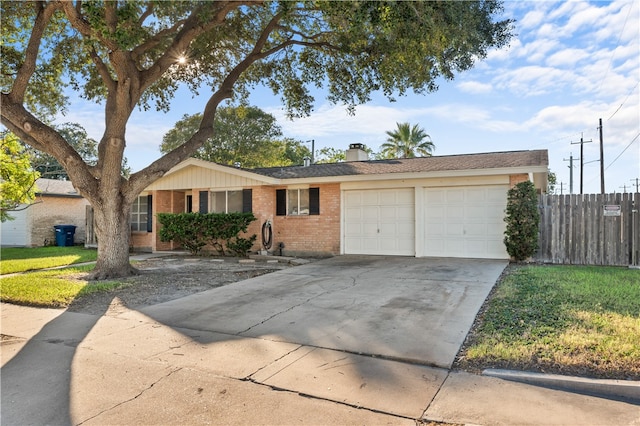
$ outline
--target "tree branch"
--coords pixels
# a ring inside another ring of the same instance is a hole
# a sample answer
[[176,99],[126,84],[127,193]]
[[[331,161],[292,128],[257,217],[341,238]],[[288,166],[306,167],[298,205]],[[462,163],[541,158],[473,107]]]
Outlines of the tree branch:
[[[176,36],[171,45],[159,59],[148,70],[144,71],[142,79],[141,88],[144,91],[162,76],[170,67],[176,63],[176,55],[185,52],[188,48],[189,44],[198,36],[224,22],[226,16],[229,12],[242,5],[255,4],[259,4],[264,3],[261,1],[230,1],[223,3],[214,3],[219,9],[211,20],[203,25],[199,21],[199,14],[203,6],[201,6],[192,12],[190,16],[186,19],[182,28]],[[145,51],[137,52],[135,52],[141,54]],[[148,48],[152,48],[151,44]]]
[[185,24],[188,20],[179,20],[172,27],[161,30],[152,37],[147,40],[132,50],[132,54],[137,58],[156,46],[161,43],[164,37],[177,31],[179,27]]
[[108,90],[108,91],[116,90],[116,83],[113,78],[112,78],[108,68],[97,53],[94,47],[92,47],[89,53],[92,59],[96,66],[97,70]]
[[24,98],[29,82],[35,71],[40,46],[43,34],[52,16],[59,7],[59,5],[48,4],[44,2],[38,2],[34,4],[37,9],[35,21],[27,47],[23,64],[19,69],[14,80],[10,94],[12,101],[21,104],[24,102]]
[[65,169],[78,190],[92,187],[97,189],[97,182],[93,176],[91,167],[86,164],[82,158],[57,131],[40,121],[33,115],[20,103],[13,101],[8,94],[0,93],[0,101],[3,105],[1,119],[2,124],[10,130],[24,142],[36,149],[52,155]]
[[106,47],[110,50],[115,50],[119,48],[116,43],[109,39],[104,37],[99,33],[93,30],[91,26],[82,16],[80,10],[73,6],[73,2],[61,0],[57,1],[62,7],[72,27],[79,31],[85,38],[95,37]]
[[105,21],[110,34],[112,37],[115,33],[117,28],[117,7],[116,2],[108,1],[105,4]]
[[138,21],[138,26],[140,26],[141,27],[146,19],[147,18],[152,15],[153,11],[153,3],[151,3],[147,4],[147,7],[140,17]]

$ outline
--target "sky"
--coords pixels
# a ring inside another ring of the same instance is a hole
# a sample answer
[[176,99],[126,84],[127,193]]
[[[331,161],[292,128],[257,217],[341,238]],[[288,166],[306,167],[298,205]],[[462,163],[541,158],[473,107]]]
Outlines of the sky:
[[[396,123],[407,122],[420,125],[430,136],[436,147],[433,155],[446,155],[517,150],[548,149],[550,168],[557,176],[556,193],[570,193],[570,157],[573,157],[573,193],[580,193],[580,139],[584,141],[584,193],[600,193],[600,151],[599,118],[602,124],[606,192],[634,192],[640,172],[640,3],[636,0],[621,0],[609,2],[560,1],[505,1],[503,18],[515,19],[515,36],[508,47],[492,51],[471,70],[458,74],[453,81],[441,80],[437,92],[423,95],[411,94],[391,102],[379,94],[374,94],[371,102],[356,108],[355,115],[350,117],[345,106],[328,104],[322,91],[315,92],[316,106],[311,116],[291,121],[286,118],[279,98],[266,89],[258,89],[251,94],[250,103],[274,115],[286,136],[303,141],[314,140],[316,151],[324,147],[347,149],[350,143],[363,143],[377,152],[386,139],[386,131],[396,129]],[[126,157],[133,172],[138,171],[160,156],[159,147],[163,136],[183,115],[201,112],[207,96],[196,98],[186,91],[179,91],[169,113],[136,110],[128,124]],[[100,140],[104,127],[101,106],[74,99],[66,115],[58,121],[80,123],[94,139]]]

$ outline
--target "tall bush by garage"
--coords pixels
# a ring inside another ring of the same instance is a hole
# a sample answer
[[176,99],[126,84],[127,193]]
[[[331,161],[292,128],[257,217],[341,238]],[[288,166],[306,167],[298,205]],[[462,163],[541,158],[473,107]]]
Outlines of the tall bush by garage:
[[505,220],[506,226],[504,242],[508,253],[513,259],[519,262],[527,259],[533,255],[538,248],[538,239],[540,218],[538,207],[537,195],[534,184],[528,180],[517,184],[508,191],[508,197]]
[[157,217],[162,227],[159,233],[161,241],[165,242],[172,241],[186,249],[192,254],[198,254],[207,245],[211,245],[220,255],[231,254],[242,256],[246,256],[257,238],[255,234],[247,238],[241,237],[240,234],[245,233],[250,223],[256,219],[252,213],[211,213],[207,214],[193,213],[159,213]]

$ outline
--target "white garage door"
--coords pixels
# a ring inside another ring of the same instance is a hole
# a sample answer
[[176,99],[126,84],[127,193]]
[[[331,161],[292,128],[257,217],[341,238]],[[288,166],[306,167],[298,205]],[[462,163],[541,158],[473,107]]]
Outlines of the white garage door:
[[23,246],[27,245],[27,210],[21,210],[9,212],[10,216],[15,219],[3,222],[0,226],[1,233],[0,236],[0,244],[4,246]]
[[505,259],[509,257],[507,253],[503,242],[505,226],[504,219],[507,200],[508,186],[488,186],[484,187],[440,188],[426,188],[424,194],[425,228],[424,243],[426,256],[489,258],[496,258]]
[[344,245],[346,254],[401,255],[415,255],[415,215],[414,188],[403,188],[401,189],[367,190],[352,190],[344,192]]

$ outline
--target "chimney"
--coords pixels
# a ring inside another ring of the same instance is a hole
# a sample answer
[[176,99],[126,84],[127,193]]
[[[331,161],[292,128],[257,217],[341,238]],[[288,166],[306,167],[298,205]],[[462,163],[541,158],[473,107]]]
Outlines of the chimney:
[[346,162],[357,161],[365,161],[369,160],[367,152],[363,150],[365,148],[364,144],[358,143],[353,143],[349,145],[349,149],[346,152]]
[[311,163],[311,161],[310,157],[304,157],[303,160],[303,166],[305,167],[309,167]]

